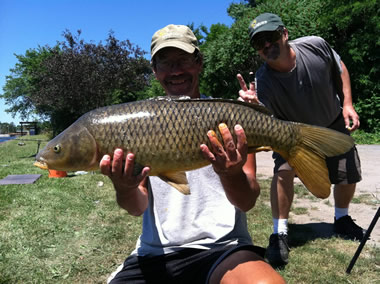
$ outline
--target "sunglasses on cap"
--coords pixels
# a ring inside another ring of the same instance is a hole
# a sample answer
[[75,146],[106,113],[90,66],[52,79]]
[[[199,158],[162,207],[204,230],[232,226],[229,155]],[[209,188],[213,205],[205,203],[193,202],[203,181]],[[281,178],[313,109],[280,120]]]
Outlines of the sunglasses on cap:
[[265,31],[267,32],[261,32],[256,35],[252,38],[251,43],[252,47],[256,50],[260,50],[264,48],[267,42],[271,44],[277,41],[281,38],[282,34],[282,30],[276,30],[274,31],[269,31],[271,32]]

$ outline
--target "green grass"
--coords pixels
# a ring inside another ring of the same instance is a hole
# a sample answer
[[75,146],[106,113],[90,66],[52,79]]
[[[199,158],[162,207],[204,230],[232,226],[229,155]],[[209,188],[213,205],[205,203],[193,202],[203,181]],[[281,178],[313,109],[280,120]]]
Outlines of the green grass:
[[[0,145],[0,179],[10,174],[42,174],[41,178],[31,185],[0,185],[0,283],[104,283],[109,275],[125,258],[134,248],[136,240],[141,232],[141,217],[131,217],[117,206],[112,185],[107,178],[96,172],[77,176],[70,173],[67,178],[48,178],[48,173],[33,166],[37,145],[35,141],[25,141],[25,146],[17,146],[18,141],[9,141]],[[379,248],[365,246],[351,274],[346,276],[345,271],[359,243],[333,238],[319,238],[308,228],[301,225],[292,225],[290,234],[291,246],[290,263],[280,272],[289,283],[380,283],[380,257]],[[265,247],[272,230],[271,212],[268,206],[269,196],[269,180],[260,181],[262,191],[256,206],[248,212],[249,230],[255,243]],[[42,136],[34,136],[33,139],[47,139]]]
[[364,204],[372,206],[379,206],[380,204],[380,200],[374,195],[376,194],[361,194],[353,198],[351,202],[357,204]]

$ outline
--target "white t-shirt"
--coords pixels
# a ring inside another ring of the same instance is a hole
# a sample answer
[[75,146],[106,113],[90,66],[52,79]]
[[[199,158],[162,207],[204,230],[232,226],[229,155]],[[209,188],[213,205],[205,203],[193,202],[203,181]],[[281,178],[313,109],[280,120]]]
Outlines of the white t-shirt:
[[252,244],[251,238],[248,232],[245,213],[231,204],[227,198],[219,178],[210,165],[193,171],[186,172],[189,183],[191,195],[184,195],[157,177],[149,177],[148,189],[149,195],[149,205],[144,213],[142,233],[137,242],[136,248],[131,254],[138,255],[159,255],[177,251],[184,248],[192,248],[209,249],[220,245],[237,244]]

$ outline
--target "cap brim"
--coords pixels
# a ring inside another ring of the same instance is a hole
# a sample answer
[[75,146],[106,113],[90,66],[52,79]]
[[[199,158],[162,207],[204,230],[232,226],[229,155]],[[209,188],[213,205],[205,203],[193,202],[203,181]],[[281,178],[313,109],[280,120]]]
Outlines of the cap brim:
[[262,25],[264,26],[260,27],[252,34],[251,39],[258,33],[268,31],[274,31],[281,25],[275,24],[268,24],[266,25]]
[[168,41],[161,44],[154,49],[151,54],[151,58],[153,58],[156,53],[160,50],[167,47],[173,47],[181,49],[188,53],[192,53],[195,51],[196,47],[192,46],[194,45],[189,44],[179,41]]

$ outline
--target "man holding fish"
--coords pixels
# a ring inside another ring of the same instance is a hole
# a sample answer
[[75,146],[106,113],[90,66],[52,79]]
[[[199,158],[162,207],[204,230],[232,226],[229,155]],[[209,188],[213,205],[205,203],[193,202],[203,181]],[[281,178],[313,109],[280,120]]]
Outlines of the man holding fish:
[[248,233],[245,212],[254,206],[259,193],[255,170],[255,156],[246,154],[264,150],[280,153],[288,162],[305,185],[316,197],[325,198],[329,196],[331,184],[325,158],[344,154],[354,146],[354,141],[349,135],[327,128],[277,119],[264,106],[233,100],[200,98],[198,80],[202,67],[202,58],[195,36],[188,27],[169,25],[155,34],[152,39],[151,49],[153,70],[168,96],[147,100],[102,107],[84,114],[65,130],[50,141],[36,156],[35,165],[43,169],[70,171],[101,169],[102,173],[110,177],[115,186],[117,202],[132,215],[143,215],[143,230],[135,250],[123,265],[114,282],[138,277],[143,281],[156,282],[156,274],[163,276],[157,282],[197,283],[209,279],[211,283],[230,280],[241,283],[264,280],[283,280],[260,256],[260,248],[254,247]]
[[[239,93],[241,99],[248,102],[263,104],[271,110],[277,118],[326,127],[348,134],[359,127],[359,118],[353,106],[348,70],[336,52],[322,38],[311,36],[288,41],[288,32],[279,16],[269,13],[264,13],[255,18],[249,26],[249,34],[251,44],[265,62],[261,68],[256,72],[256,79],[250,80],[249,89],[239,73],[238,78],[242,89]],[[331,183],[335,184],[334,193],[335,205],[334,232],[346,238],[360,240],[364,237],[364,230],[356,224],[348,214],[348,207],[354,195],[356,183],[361,180],[360,159],[354,146],[350,151],[343,155],[326,159]],[[274,152],[273,156],[275,160],[274,175],[271,187],[271,201],[274,231],[270,238],[266,256],[271,264],[278,266],[287,264],[289,250],[287,234],[287,222],[294,194],[293,182],[296,174],[293,168],[278,154]]]
[[[112,161],[110,155],[105,155],[100,162],[101,172],[110,177],[114,185],[118,204],[132,215],[137,216],[144,214],[142,233],[137,242],[136,248],[120,267],[110,276],[109,283],[127,283],[137,279],[144,283],[218,283],[222,282],[247,283],[263,282],[268,283],[285,283],[282,278],[262,257],[262,249],[253,245],[247,229],[245,212],[254,206],[260,191],[256,178],[255,155],[250,155],[247,162],[247,140],[243,128],[239,125],[234,126],[236,142],[226,124],[222,123],[218,127],[224,144],[219,141],[215,132],[210,130],[207,134],[211,148],[204,144],[199,145],[204,157],[212,165],[186,172],[191,194],[186,196],[171,188],[169,184],[158,177],[149,176],[150,168],[144,166],[139,174],[133,175],[134,161],[135,157],[134,153],[125,153],[120,149],[115,149]],[[191,98],[200,98],[199,85],[199,75],[202,69],[202,57],[195,36],[188,27],[179,25],[168,25],[154,34],[151,43],[152,69],[168,96],[187,96]]]

